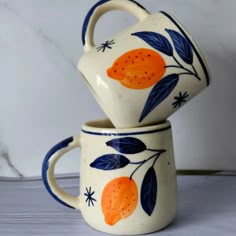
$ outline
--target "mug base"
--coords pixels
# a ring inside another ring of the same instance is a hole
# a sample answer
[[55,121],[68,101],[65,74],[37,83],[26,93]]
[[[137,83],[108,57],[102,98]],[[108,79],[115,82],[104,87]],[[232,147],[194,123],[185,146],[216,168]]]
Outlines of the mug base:
[[124,236],[133,235],[146,235],[160,231],[164,230],[170,226],[171,225],[172,225],[176,218],[176,214],[171,220],[159,227],[155,229],[149,229],[151,230],[145,229],[141,230],[137,230],[137,228],[133,230],[127,229],[129,230],[122,228],[124,227],[114,229],[113,227],[113,230],[111,225],[111,229],[103,229],[99,227],[94,226],[88,223],[87,224],[93,229],[99,232],[105,233],[111,235],[120,235]]

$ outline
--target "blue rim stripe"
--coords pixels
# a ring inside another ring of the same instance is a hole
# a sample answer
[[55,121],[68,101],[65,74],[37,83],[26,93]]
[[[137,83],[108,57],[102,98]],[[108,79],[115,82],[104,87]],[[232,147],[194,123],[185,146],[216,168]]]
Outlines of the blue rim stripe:
[[88,134],[100,136],[123,136],[138,135],[154,133],[162,132],[167,130],[171,129],[171,125],[170,125],[166,127],[161,129],[158,129],[147,131],[132,132],[126,133],[116,133],[108,132],[110,133],[95,132],[89,131],[82,129],[82,132]]
[[204,62],[196,48],[193,44],[192,42],[184,31],[180,26],[170,15],[163,11],[161,11],[159,12],[163,14],[172,21],[181,32],[186,38],[191,45],[196,55],[197,56],[200,63],[204,71],[207,83],[207,86],[209,86],[210,82],[210,80],[208,72]]
[[63,205],[68,207],[71,208],[75,209],[75,208],[61,200],[58,196],[54,194],[49,184],[47,176],[47,172],[49,167],[51,157],[59,150],[60,150],[66,147],[72,142],[73,142],[73,137],[70,137],[66,139],[57,144],[49,150],[49,151],[46,155],[43,162],[42,167],[42,176],[43,182],[45,186],[45,187],[51,196],[57,201]]

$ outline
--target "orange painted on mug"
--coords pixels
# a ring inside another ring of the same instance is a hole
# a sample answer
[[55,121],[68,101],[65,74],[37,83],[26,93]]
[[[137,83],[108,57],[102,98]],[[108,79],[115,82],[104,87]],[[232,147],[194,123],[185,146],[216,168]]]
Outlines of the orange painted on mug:
[[114,179],[107,184],[104,189],[102,195],[101,204],[103,213],[105,218],[105,222],[109,225],[113,225],[117,223],[119,221],[126,218],[132,214],[135,209],[137,205],[138,199],[138,190],[135,181],[129,177],[125,176],[126,177],[121,177]]
[[166,64],[164,60],[161,55],[157,52],[153,50],[144,48],[139,48],[141,49],[136,49],[129,51],[118,58],[113,64],[107,71],[107,75],[112,79],[119,80],[121,84],[128,88],[135,89],[144,89],[152,86],[158,82],[163,76],[166,70]]

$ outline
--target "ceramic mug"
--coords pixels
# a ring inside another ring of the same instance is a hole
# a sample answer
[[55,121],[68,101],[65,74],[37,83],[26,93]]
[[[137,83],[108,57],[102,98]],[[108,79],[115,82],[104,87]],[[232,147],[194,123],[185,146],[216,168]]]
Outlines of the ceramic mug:
[[[120,128],[135,127],[158,123],[165,120],[179,108],[209,85],[210,81],[208,69],[206,62],[202,54],[190,35],[174,17],[165,12],[161,12],[152,15],[138,3],[132,0],[103,0],[95,4],[88,13],[83,24],[82,39],[85,52],[82,56],[78,64],[78,69],[83,76],[93,94],[116,128]],[[95,25],[101,15],[112,10],[124,10],[136,15],[140,22],[113,36],[100,45],[95,45],[93,39]]]
[[[80,135],[68,138],[55,146],[47,153],[42,166],[42,175],[45,186],[49,193],[59,202],[66,206],[80,210],[86,222],[94,228],[103,232],[120,235],[132,235],[149,233],[159,230],[171,223],[176,214],[177,198],[176,173],[173,149],[171,125],[169,121],[158,125],[128,129],[118,129],[114,128],[109,120],[103,120],[101,121],[91,121],[82,126]],[[62,155],[77,147],[81,147],[80,168],[80,197],[69,195],[57,185],[54,174],[54,167],[58,160]]]

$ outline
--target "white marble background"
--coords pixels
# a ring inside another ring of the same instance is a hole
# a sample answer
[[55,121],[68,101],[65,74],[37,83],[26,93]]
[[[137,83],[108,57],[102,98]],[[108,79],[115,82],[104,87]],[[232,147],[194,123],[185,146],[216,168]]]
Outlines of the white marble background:
[[[79,132],[81,126],[86,120],[101,118],[105,115],[88,90],[79,73],[76,69],[76,65],[83,52],[81,41],[81,28],[83,20],[88,10],[97,1],[91,0],[56,0],[52,1],[44,0],[0,0],[0,112],[0,176],[12,177],[33,176],[39,176],[41,171],[41,163],[45,154],[50,147],[62,139]],[[178,169],[213,169],[236,170],[236,128],[235,124],[236,116],[236,63],[236,29],[235,25],[236,17],[236,0],[175,0],[138,0],[143,5],[153,13],[163,10],[175,15],[186,27],[191,33],[202,49],[208,59],[212,74],[212,85],[171,117],[173,126],[176,163]],[[136,19],[126,13],[114,12],[104,16],[98,24],[96,32],[96,41],[100,42],[136,21]],[[57,173],[79,172],[79,149],[68,155],[57,165]]]

